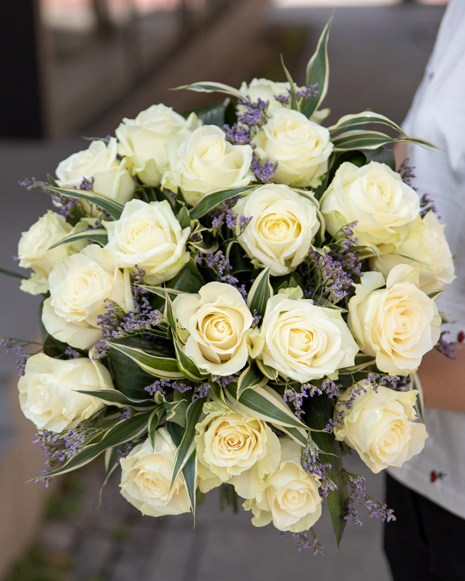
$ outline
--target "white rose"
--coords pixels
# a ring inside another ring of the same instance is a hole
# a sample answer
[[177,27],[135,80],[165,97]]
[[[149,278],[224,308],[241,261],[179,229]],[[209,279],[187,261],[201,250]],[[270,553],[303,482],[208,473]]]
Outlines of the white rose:
[[336,439],[344,442],[357,451],[364,462],[375,474],[389,466],[395,466],[399,467],[413,456],[421,452],[428,434],[423,423],[413,423],[417,418],[414,406],[418,391],[398,392],[389,388],[381,386],[374,390],[372,386],[361,382],[361,387],[366,391],[357,396],[349,411],[344,403],[349,397],[350,388],[341,396],[341,400],[337,406],[338,411],[343,411],[343,422],[336,425],[334,432]]
[[415,191],[401,180],[403,179],[387,165],[375,162],[359,167],[349,162],[344,162],[338,169],[329,187],[321,199],[321,210],[325,218],[327,231],[333,236],[344,226],[350,223],[357,222],[354,229],[359,244],[377,247],[379,252],[388,252],[400,245],[410,233],[421,228],[421,220],[419,216],[419,198]]
[[87,244],[84,240],[69,244],[63,244],[53,249],[49,248],[73,232],[73,227],[67,223],[65,217],[49,210],[38,221],[31,226],[27,232],[23,232],[18,245],[19,266],[33,269],[36,275],[22,282],[21,289],[34,294],[48,291],[48,277],[55,264],[71,253],[79,252]]
[[164,176],[162,183],[164,187],[174,190],[179,187],[188,203],[195,206],[205,194],[217,190],[246,186],[256,178],[250,169],[253,151],[250,145],[233,145],[226,141],[225,134],[218,126],[206,125],[194,131],[190,137],[179,145],[175,140],[170,140],[167,146],[170,169]]
[[315,524],[322,514],[322,498],[319,493],[319,477],[307,474],[301,467],[301,447],[295,442],[289,438],[281,438],[281,458],[279,468],[266,478],[266,486],[264,490],[258,492],[255,499],[247,500],[243,505],[246,510],[251,510],[253,514],[252,524],[258,527],[264,526],[272,522],[279,531],[289,531],[295,533],[306,531]]
[[100,336],[101,329],[98,325],[98,316],[104,313],[104,300],[108,299],[115,302],[126,310],[124,278],[116,263],[114,255],[110,251],[103,249],[96,245],[90,245],[78,254],[65,258],[56,265],[50,274],[49,279],[51,296],[43,304],[42,321],[47,331],[55,338],[77,348],[87,349],[97,342]]
[[265,422],[255,417],[221,409],[207,414],[204,420],[196,425],[197,434],[195,439],[199,465],[199,487],[202,492],[207,492],[214,487],[226,482],[233,485],[238,495],[245,499],[254,498],[264,485],[264,478],[277,469],[280,458],[280,446],[279,439]]
[[[56,170],[57,182],[61,187],[79,187],[84,177],[89,180],[94,177],[93,191],[109,197],[123,204],[132,198],[135,187],[133,180],[127,166],[127,162],[124,158],[120,162],[117,158],[117,140],[111,137],[107,146],[102,140],[93,140],[87,149],[73,154],[59,164]],[[87,210],[90,206],[83,204]]]
[[145,281],[149,284],[157,285],[173,278],[189,260],[190,256],[186,248],[186,243],[190,233],[190,227],[182,229],[168,201],[147,203],[136,199],[126,204],[119,220],[102,223],[108,231],[108,243],[105,248],[112,251],[119,267],[126,268],[132,268],[136,265],[146,271]]
[[194,112],[186,119],[163,104],[156,104],[139,113],[135,119],[129,119],[125,118],[118,128],[115,133],[120,143],[119,148],[120,154],[131,159],[133,166],[133,172],[137,174],[141,181],[147,185],[156,186],[160,184],[163,173],[168,168],[168,159],[166,149],[166,144],[169,136],[175,135],[178,143],[188,137],[192,131],[198,128],[201,124]]
[[[243,82],[239,90],[245,97],[249,97],[253,103],[260,99],[263,101],[269,101],[269,106],[266,113],[271,116],[279,109],[285,107],[282,103],[275,99],[275,96],[283,95],[285,96],[289,95],[290,86],[288,82],[276,82],[263,78],[259,79],[255,78],[248,84]],[[316,122],[320,122],[326,118],[329,114],[329,109],[314,112],[310,119]],[[304,89],[304,87],[296,87],[297,91]],[[238,109],[241,110],[245,106],[239,106]]]
[[[268,300],[260,331],[259,339],[262,345],[262,350],[258,356],[264,364],[278,371],[284,378],[290,378],[303,383],[330,375],[340,368],[352,366],[358,347],[341,315],[340,311],[315,305],[311,300],[288,298],[286,292],[280,292]],[[303,292],[299,289],[301,298]]]
[[184,349],[186,354],[193,359],[199,369],[205,370],[213,375],[228,376],[241,370],[247,362],[248,356],[247,340],[253,318],[243,298],[237,289],[227,284],[218,282],[212,282],[205,285],[199,290],[199,294],[188,294],[178,295],[173,304],[179,324],[187,333],[187,339]]
[[328,160],[333,148],[328,129],[310,120],[300,112],[287,109],[278,109],[252,141],[257,146],[255,152],[260,159],[269,159],[274,162],[279,162],[273,181],[278,183],[303,187],[315,187],[319,185],[321,176],[327,172]]
[[419,269],[419,288],[426,293],[442,289],[449,284],[456,278],[453,257],[444,234],[445,225],[441,225],[434,213],[430,211],[424,217],[422,221],[424,226],[412,234],[396,249],[396,253],[384,254],[380,257],[370,258],[370,269],[380,271],[386,278],[394,266],[401,264],[407,264]]
[[270,184],[261,187],[239,200],[233,211],[240,216],[252,219],[242,234],[238,223],[237,233],[239,242],[248,255],[259,266],[264,267],[271,266],[271,275],[276,276],[285,275],[302,263],[310,248],[313,240],[320,227],[317,212],[317,202],[313,202],[284,185]]
[[348,324],[362,351],[375,357],[377,367],[385,373],[405,376],[415,371],[420,365],[423,355],[432,349],[439,339],[441,319],[435,302],[418,288],[418,270],[406,265],[397,265],[391,271],[386,282],[386,289],[382,288],[385,282],[381,272],[365,272],[360,283],[355,285],[356,293],[349,301],[349,311]]
[[177,515],[191,511],[188,493],[182,473],[179,474],[171,489],[171,484],[176,448],[169,433],[166,428],[162,427],[157,430],[155,437],[155,444],[153,448],[149,439],[135,447],[126,458],[121,459],[122,476],[120,486],[120,491],[123,497],[145,515],[157,517],[168,515]]
[[28,360],[25,369],[25,375],[21,377],[18,384],[20,404],[24,415],[34,423],[38,429],[44,429],[54,432],[60,432],[66,429],[72,429],[104,407],[104,403],[98,398],[80,393],[76,390],[86,390],[95,391],[99,389],[113,389],[110,373],[101,363],[85,358],[81,358],[69,360],[58,360],[42,353],[31,356]]

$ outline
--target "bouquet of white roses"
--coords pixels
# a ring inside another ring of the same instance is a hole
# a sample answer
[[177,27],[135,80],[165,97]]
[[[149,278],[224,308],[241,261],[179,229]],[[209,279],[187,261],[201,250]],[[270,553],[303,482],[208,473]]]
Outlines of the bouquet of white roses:
[[[155,516],[195,512],[198,496],[216,487],[236,503],[238,496],[257,527],[272,522],[277,529],[293,533],[303,543],[317,549],[317,542],[305,536],[320,516],[325,497],[339,544],[348,517],[358,521],[357,503],[365,503],[371,514],[390,520],[393,511],[366,496],[363,478],[344,469],[342,455],[352,447],[374,473],[403,463],[422,450],[427,435],[422,419],[420,386],[416,374],[424,354],[436,346],[447,353],[435,299],[454,278],[453,260],[442,229],[427,199],[421,199],[410,185],[408,168],[396,172],[392,152],[383,146],[398,140],[432,146],[403,134],[401,128],[384,116],[368,111],[343,117],[332,127],[322,125],[329,111],[320,108],[328,88],[328,22],[307,68],[306,86],[297,86],[284,66],[287,83],[256,79],[238,89],[210,81],[183,87],[195,91],[226,93],[226,100],[181,115],[159,103],[131,119],[124,119],[112,137],[93,140],[88,148],[62,161],[48,182],[26,181],[28,189],[39,188],[51,194],[55,210],[49,210],[19,239],[19,265],[33,270],[21,283],[22,291],[44,295],[41,313],[43,341],[37,354],[22,352],[27,343],[7,338],[2,343],[20,353],[19,397],[22,411],[38,427],[38,439],[48,458],[42,481],[82,467],[104,452],[107,476],[121,468],[121,494],[144,514]],[[384,125],[401,138],[364,127],[370,124]]]

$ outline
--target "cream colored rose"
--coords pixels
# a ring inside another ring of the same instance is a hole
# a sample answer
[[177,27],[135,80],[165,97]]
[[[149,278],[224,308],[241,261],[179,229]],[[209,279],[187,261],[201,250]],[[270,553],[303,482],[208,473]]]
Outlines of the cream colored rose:
[[338,169],[329,187],[321,199],[321,210],[325,218],[327,231],[333,236],[344,226],[353,222],[357,222],[354,229],[359,244],[376,247],[379,252],[389,252],[396,248],[412,233],[422,227],[419,211],[419,198],[415,191],[401,180],[403,179],[387,165],[375,162],[359,167],[349,162],[344,162]]
[[356,293],[349,301],[349,311],[348,324],[362,352],[375,357],[377,367],[388,374],[405,376],[417,370],[424,354],[431,350],[439,339],[441,319],[435,302],[418,288],[418,270],[406,265],[397,265],[391,271],[386,282],[386,288],[379,288],[384,286],[384,278],[380,272],[365,272],[359,284],[355,285]]
[[73,227],[67,223],[63,216],[50,210],[31,226],[27,232],[23,232],[18,245],[19,266],[33,269],[36,275],[22,281],[21,289],[32,294],[37,294],[49,291],[48,277],[55,264],[70,254],[78,252],[86,246],[87,242],[81,240],[71,244],[63,244],[51,250],[53,245],[72,233]]
[[168,201],[147,203],[140,200],[132,200],[126,204],[119,220],[102,223],[108,231],[108,243],[105,248],[112,251],[119,267],[126,268],[132,268],[136,265],[146,271],[144,281],[149,284],[157,285],[173,278],[189,260],[190,256],[186,248],[186,243],[191,231],[189,227],[182,229]]
[[338,410],[344,413],[343,423],[337,425],[334,431],[336,439],[344,442],[357,451],[364,462],[375,474],[389,466],[395,466],[399,467],[415,455],[421,452],[428,434],[423,423],[414,423],[417,417],[414,407],[417,391],[399,392],[389,388],[381,386],[375,391],[371,385],[359,382],[366,392],[357,397],[349,411],[343,401],[349,399],[350,387],[343,395],[337,406]]
[[272,522],[279,531],[289,531],[295,533],[306,531],[315,524],[322,514],[322,499],[319,493],[319,477],[307,474],[301,467],[301,447],[295,442],[289,438],[280,438],[281,448],[281,456],[279,468],[265,479],[265,489],[257,493],[256,498],[246,501],[243,506],[247,510],[251,510],[253,514],[252,524],[258,527],[264,526]]
[[44,429],[54,432],[60,432],[66,429],[72,429],[104,407],[104,403],[98,398],[80,393],[76,390],[85,390],[114,389],[109,371],[101,363],[85,358],[81,358],[69,360],[58,360],[41,353],[32,356],[28,359],[25,369],[25,375],[21,377],[18,384],[20,404],[24,415],[34,423],[38,429]]
[[261,159],[268,159],[279,162],[273,181],[277,183],[303,187],[315,187],[319,185],[321,176],[327,172],[328,160],[333,148],[328,129],[310,120],[300,112],[287,109],[279,109],[273,115],[268,122],[252,141],[256,146],[255,154]]
[[251,218],[250,222],[242,233],[239,224],[237,230],[238,240],[245,251],[257,266],[265,267],[271,266],[270,274],[274,276],[285,275],[301,264],[310,249],[313,240],[320,227],[317,211],[317,202],[300,195],[285,185],[270,184],[261,187],[239,200],[233,211],[240,216]]
[[[199,465],[199,487],[202,492],[206,492],[222,483],[228,483],[234,485],[237,494],[243,498],[254,498],[264,485],[264,478],[277,469],[280,457],[280,445],[279,440],[266,423],[255,417],[222,409],[207,414],[204,420],[196,425],[197,434],[195,439]],[[209,404],[213,410],[216,404]]]
[[456,278],[453,258],[444,233],[445,225],[441,225],[434,213],[431,211],[422,218],[423,227],[409,236],[397,249],[395,253],[386,254],[370,259],[370,269],[380,271],[386,278],[394,266],[401,264],[406,264],[419,269],[419,288],[426,293],[442,289],[449,284]]
[[180,188],[187,202],[195,206],[204,195],[213,191],[246,186],[256,178],[250,169],[252,158],[252,148],[248,145],[233,145],[226,141],[225,133],[217,126],[207,125],[195,130],[190,137],[179,145],[176,140],[170,140],[167,145],[170,169],[163,177],[162,186],[172,190]]
[[162,427],[157,430],[155,437],[155,444],[153,448],[149,439],[135,447],[127,456],[120,461],[122,472],[120,491],[123,497],[145,515],[157,517],[168,515],[177,515],[190,511],[190,501],[182,473],[179,474],[172,488],[170,489],[173,471],[176,448],[166,428]]
[[88,179],[94,178],[93,191],[107,196],[123,204],[132,198],[135,187],[133,180],[127,166],[127,160],[118,161],[117,156],[117,142],[116,138],[110,138],[108,146],[101,140],[92,141],[88,149],[75,153],[61,162],[56,169],[57,181],[60,186],[68,188],[80,185],[84,177]]
[[353,365],[358,348],[339,310],[317,306],[310,300],[302,299],[302,292],[300,288],[300,298],[288,298],[286,292],[281,292],[269,299],[260,330],[259,340],[263,347],[258,356],[264,364],[276,370],[283,376],[303,383],[332,374],[338,369]]
[[97,342],[100,336],[101,328],[97,326],[98,316],[104,314],[104,300],[108,299],[117,303],[126,311],[126,299],[123,275],[117,266],[114,255],[110,251],[103,249],[96,245],[90,245],[78,254],[65,258],[56,265],[50,274],[49,279],[51,296],[43,302],[42,321],[47,331],[55,338],[77,348],[87,349]]
[[133,172],[147,185],[156,186],[160,184],[163,173],[168,167],[168,160],[166,148],[167,139],[171,136],[175,136],[178,143],[188,137],[192,131],[198,128],[201,124],[194,112],[186,119],[163,104],[156,104],[139,113],[135,119],[129,119],[125,118],[118,128],[115,133],[119,141],[119,151],[121,155],[130,158],[133,166]]
[[173,304],[179,324],[186,332],[187,338],[184,349],[186,354],[194,360],[199,369],[204,370],[214,375],[228,376],[242,369],[247,362],[248,354],[247,339],[253,318],[243,298],[237,289],[227,284],[218,282],[212,282],[205,285],[199,290],[199,294],[186,294],[178,295]]

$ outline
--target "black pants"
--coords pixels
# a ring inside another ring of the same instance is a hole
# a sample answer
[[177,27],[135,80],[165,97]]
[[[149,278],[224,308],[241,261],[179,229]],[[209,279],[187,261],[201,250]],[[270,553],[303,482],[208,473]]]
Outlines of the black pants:
[[384,525],[384,549],[388,559],[394,581],[465,581],[465,520],[451,513],[399,483],[387,474],[386,481],[386,504],[395,511],[396,521]]

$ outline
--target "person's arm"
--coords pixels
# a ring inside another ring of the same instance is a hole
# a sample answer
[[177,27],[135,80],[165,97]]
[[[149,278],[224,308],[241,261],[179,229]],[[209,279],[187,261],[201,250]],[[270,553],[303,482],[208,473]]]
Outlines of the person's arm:
[[430,408],[465,412],[465,350],[464,345],[460,344],[456,347],[458,350],[455,360],[449,359],[435,349],[425,355],[418,372],[423,390],[425,407]]

